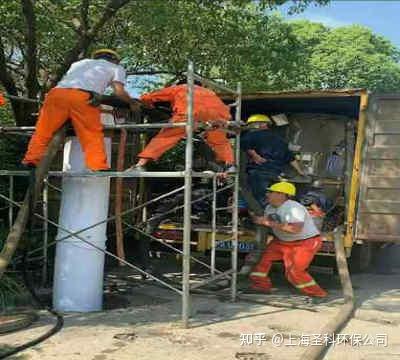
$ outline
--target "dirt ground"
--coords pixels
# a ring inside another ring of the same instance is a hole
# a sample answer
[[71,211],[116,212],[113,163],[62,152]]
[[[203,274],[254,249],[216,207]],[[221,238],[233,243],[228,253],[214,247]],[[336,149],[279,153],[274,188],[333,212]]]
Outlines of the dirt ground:
[[[246,294],[239,292],[240,299],[234,303],[229,301],[229,291],[220,290],[217,296],[195,294],[191,297],[192,307],[191,328],[183,329],[181,325],[181,300],[179,295],[154,285],[151,281],[143,282],[127,270],[120,270],[107,278],[108,288],[111,292],[107,297],[106,306],[114,309],[88,314],[69,314],[65,316],[65,325],[61,331],[46,341],[11,358],[48,360],[57,358],[68,359],[108,360],[139,359],[148,360],[163,359],[167,360],[234,359],[260,360],[275,359],[298,359],[308,346],[325,341],[321,330],[326,323],[336,315],[341,303],[340,286],[337,276],[331,275],[315,274],[316,279],[329,291],[330,296],[322,301],[314,301],[299,295],[289,286],[279,271],[275,271],[273,278],[276,289],[271,295]],[[359,360],[400,359],[400,272],[394,275],[379,275],[367,273],[352,276],[357,302],[357,309],[353,318],[337,336],[336,342],[327,353],[325,359],[334,360]],[[0,338],[0,348],[15,346],[42,334],[54,324],[54,319],[43,311],[38,322],[28,329],[15,333],[4,335]],[[240,287],[246,286],[242,280]]]

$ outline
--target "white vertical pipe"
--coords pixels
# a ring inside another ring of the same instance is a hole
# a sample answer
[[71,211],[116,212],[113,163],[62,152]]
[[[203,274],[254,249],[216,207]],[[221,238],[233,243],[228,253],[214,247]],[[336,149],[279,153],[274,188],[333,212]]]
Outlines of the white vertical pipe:
[[[66,312],[71,311],[84,312],[102,310],[104,259],[104,253],[84,243],[74,236],[57,243],[54,276],[53,305],[56,310]],[[59,224],[70,231],[74,232],[108,218],[110,178],[106,177],[64,177],[62,184],[63,189],[59,220]],[[64,149],[64,158],[63,171],[86,171],[83,153],[78,139],[74,137],[67,140]],[[105,250],[107,222],[85,231],[79,235],[98,247]],[[106,138],[105,143],[108,159],[111,155],[111,138]],[[69,234],[60,229],[56,238],[61,238]]]

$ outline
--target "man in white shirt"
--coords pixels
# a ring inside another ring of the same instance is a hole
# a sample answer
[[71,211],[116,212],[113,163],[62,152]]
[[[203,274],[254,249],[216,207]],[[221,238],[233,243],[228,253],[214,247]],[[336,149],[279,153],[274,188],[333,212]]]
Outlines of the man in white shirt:
[[89,103],[92,93],[103,94],[107,87],[111,86],[116,96],[129,104],[133,111],[139,110],[139,103],[130,97],[124,87],[126,80],[125,70],[119,65],[120,57],[115,51],[108,49],[100,49],[93,53],[92,59],[83,59],[72,64],[70,68],[55,88],[51,89],[47,95],[40,112],[35,131],[29,143],[27,152],[22,162],[27,165],[35,166],[40,162],[53,135],[66,121],[70,120],[85,154],[85,161],[88,168],[92,170],[105,170],[109,168],[103,140],[103,127],[100,120],[100,109]]
[[295,196],[296,190],[293,184],[286,182],[280,182],[270,186],[267,190],[267,201],[268,205],[265,210],[265,216],[253,216],[253,221],[257,224],[271,228],[274,238],[268,245],[265,250],[259,263],[255,266],[250,274],[251,288],[258,291],[269,292],[273,286],[268,276],[269,271],[272,265],[273,261],[283,260],[286,277],[291,284],[295,286],[298,290],[307,295],[317,297],[323,297],[327,296],[327,292],[320,287],[307,271],[307,270],[315,255],[322,245],[320,234],[306,208],[299,203],[290,199],[291,196]]

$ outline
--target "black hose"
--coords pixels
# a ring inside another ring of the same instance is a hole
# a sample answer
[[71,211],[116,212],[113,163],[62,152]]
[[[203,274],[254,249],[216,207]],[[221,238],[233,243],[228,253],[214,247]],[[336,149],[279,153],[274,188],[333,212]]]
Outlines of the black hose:
[[48,311],[57,317],[57,321],[56,325],[44,334],[35,339],[34,339],[8,351],[4,352],[0,354],[0,359],[4,359],[8,357],[16,354],[40,343],[47,339],[59,331],[63,326],[64,321],[62,316],[59,314],[49,309],[46,310]]
[[[65,124],[57,131],[49,145],[45,155],[36,169],[32,169],[30,179],[30,183],[26,193],[23,205],[18,213],[17,220],[15,221],[0,255],[3,261],[0,276],[1,277],[13,254],[16,249],[30,219],[30,233],[32,233],[33,216],[35,205],[40,193],[43,180],[47,174],[51,163],[61,143],[63,142],[67,125]],[[31,283],[28,279],[26,270],[27,266],[27,258],[28,250],[25,248],[23,260],[23,276],[25,284],[31,294],[33,299],[42,307],[52,314],[57,317],[56,325],[44,334],[35,339],[0,354],[0,360],[8,357],[40,343],[47,339],[56,333],[62,328],[64,321],[62,316],[48,306],[43,306],[41,301],[37,295]]]
[[[12,355],[14,355],[20,352],[38,344],[44,341],[55,334],[62,329],[64,322],[63,316],[57,312],[51,309],[50,305],[44,305],[42,301],[37,294],[35,290],[33,285],[28,276],[27,269],[27,256],[28,252],[25,248],[22,265],[23,273],[23,278],[25,286],[26,286],[35,302],[39,305],[39,307],[46,310],[50,313],[55,316],[57,320],[55,325],[49,330],[45,333],[37,338],[18,346],[6,352],[0,353],[0,359],[4,359]],[[28,326],[32,323],[30,322],[25,325],[27,326],[19,327],[13,331],[18,331]]]

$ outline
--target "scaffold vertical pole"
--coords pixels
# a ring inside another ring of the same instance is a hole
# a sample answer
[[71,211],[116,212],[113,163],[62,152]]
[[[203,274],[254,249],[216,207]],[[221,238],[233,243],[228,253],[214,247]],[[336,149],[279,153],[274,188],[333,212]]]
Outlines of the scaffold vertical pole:
[[[232,266],[231,293],[231,300],[236,302],[237,290],[237,278],[238,256],[238,211],[239,183],[240,161],[240,132],[237,132],[235,138],[235,161],[236,169],[234,177],[234,186],[232,208],[232,250],[231,254]],[[235,119],[236,125],[240,125],[241,119],[241,83],[238,83],[237,88],[237,95],[236,106]]]
[[182,287],[183,291],[182,300],[182,319],[184,328],[188,328],[189,324],[190,308],[190,254],[191,232],[191,203],[192,181],[192,165],[193,143],[193,135],[194,121],[193,112],[194,70],[193,63],[189,60],[187,76],[187,101],[188,107],[186,129],[185,169],[184,184],[184,222],[183,245],[183,268]]
[[211,244],[211,274],[213,278],[215,276],[216,258],[216,217],[217,195],[217,179],[215,175],[212,179],[212,183],[213,187],[212,189],[213,193],[212,198],[212,223]]
[[48,246],[48,187],[48,178],[45,178],[43,184],[43,202],[42,204],[44,220],[43,225],[43,254],[42,275],[42,279],[41,283],[43,287],[46,285],[47,281],[47,277],[48,251],[47,252]]
[[[9,177],[9,197],[12,202],[14,199],[14,177],[15,176],[11,175]],[[12,226],[13,224],[13,205],[11,201],[9,204],[9,226],[10,230]]]

